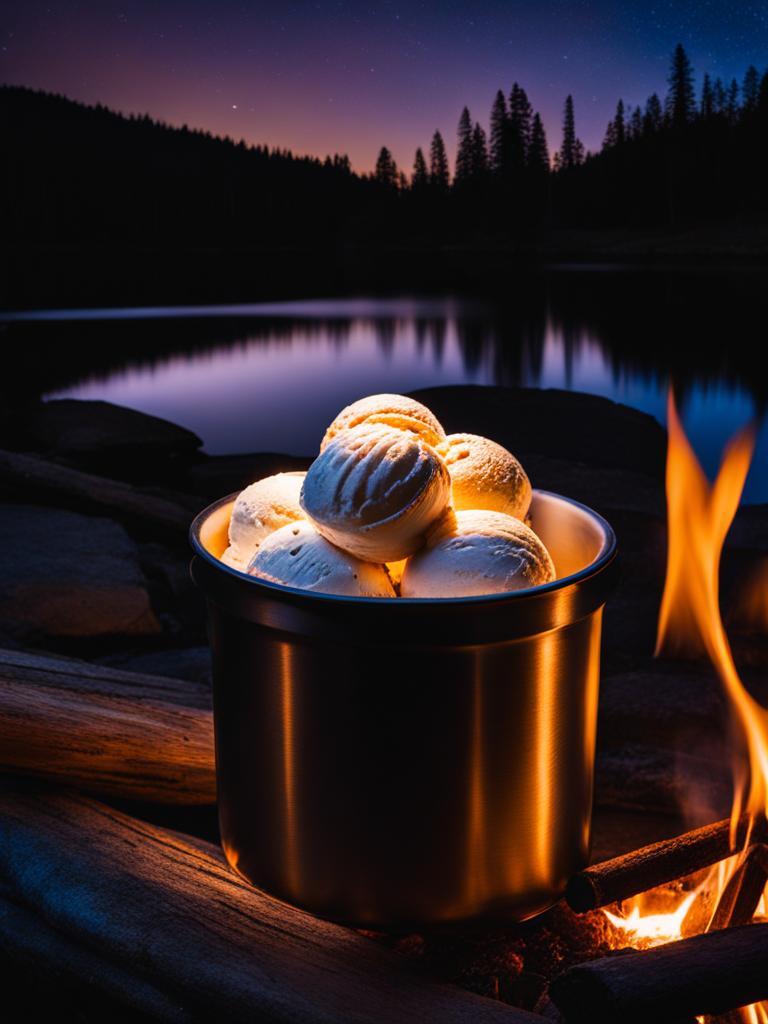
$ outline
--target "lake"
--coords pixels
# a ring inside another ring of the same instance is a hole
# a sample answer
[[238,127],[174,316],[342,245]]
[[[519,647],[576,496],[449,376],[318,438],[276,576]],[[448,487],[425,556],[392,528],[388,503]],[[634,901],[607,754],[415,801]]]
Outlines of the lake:
[[765,417],[766,385],[760,357],[765,341],[750,324],[765,323],[764,279],[752,273],[649,273],[583,270],[533,277],[502,297],[363,297],[221,307],[70,311],[10,317],[4,327],[15,352],[28,361],[46,397],[105,399],[170,419],[198,433],[209,453],[268,451],[305,454],[315,451],[326,425],[343,405],[369,392],[402,392],[443,383],[503,384],[580,390],[628,404],[664,422],[668,384],[675,381],[689,434],[710,476],[716,469],[725,440],[753,416],[759,423],[758,443],[744,498],[749,502],[768,502],[768,424]]

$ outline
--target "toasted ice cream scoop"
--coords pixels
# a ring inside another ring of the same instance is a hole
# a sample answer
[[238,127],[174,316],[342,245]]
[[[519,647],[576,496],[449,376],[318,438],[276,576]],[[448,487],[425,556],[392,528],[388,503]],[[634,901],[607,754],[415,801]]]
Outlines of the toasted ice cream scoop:
[[264,540],[248,565],[248,573],[276,583],[316,592],[347,596],[394,597],[395,593],[384,566],[362,561],[334,546],[317,532],[310,522],[303,520],[283,526]]
[[309,468],[301,493],[301,506],[318,531],[334,544],[364,560],[379,563],[398,561],[412,554],[423,544],[428,529],[447,507],[450,499],[450,479],[447,468],[433,447],[418,435],[393,428],[381,423],[364,423],[333,438]]
[[429,536],[426,547],[407,561],[400,585],[401,596],[407,598],[461,597],[513,591],[546,583],[555,579],[554,564],[544,545],[532,530],[519,520],[504,513],[485,510],[466,510],[445,515]]
[[229,525],[229,545],[222,556],[222,561],[234,568],[244,571],[259,546],[271,533],[287,524],[305,519],[299,501],[301,488],[306,474],[302,471],[276,474],[262,479],[245,488],[238,496],[234,504]]
[[519,461],[505,448],[497,443],[482,436],[462,433],[449,435],[436,447],[449,469],[452,485],[452,506],[457,511],[479,509],[502,512],[524,521],[530,507],[532,490],[528,476]]
[[379,423],[415,434],[430,444],[435,445],[445,438],[445,432],[437,419],[427,407],[415,400],[402,395],[390,394],[378,394],[363,398],[344,408],[336,417],[327,430],[320,446],[321,453],[334,437],[343,431],[357,427],[365,423]]

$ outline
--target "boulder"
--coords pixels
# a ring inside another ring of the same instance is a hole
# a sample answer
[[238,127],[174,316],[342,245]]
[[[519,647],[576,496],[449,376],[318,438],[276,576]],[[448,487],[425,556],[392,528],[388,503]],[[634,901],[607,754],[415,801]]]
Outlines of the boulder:
[[11,636],[38,639],[72,637],[89,638],[116,635],[155,635],[161,630],[151,606],[135,544],[121,525],[108,519],[85,516],[76,512],[50,509],[41,506],[0,504],[0,548],[4,554],[0,562],[0,624]]
[[189,430],[163,419],[104,401],[60,399],[37,403],[15,415],[12,422],[13,447],[36,451],[50,458],[57,458],[84,468],[120,478],[153,478],[161,466],[192,457],[202,444],[202,440]]
[[506,446],[518,456],[534,453],[559,459],[647,474],[663,480],[666,446],[666,431],[653,417],[605,398],[566,390],[458,385],[423,389],[411,392],[411,396],[427,405],[435,414],[449,433],[470,432],[484,435]]

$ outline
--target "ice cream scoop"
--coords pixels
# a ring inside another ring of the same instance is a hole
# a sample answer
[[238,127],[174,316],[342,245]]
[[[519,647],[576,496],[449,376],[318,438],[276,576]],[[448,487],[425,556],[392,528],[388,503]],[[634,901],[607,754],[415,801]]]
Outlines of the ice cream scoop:
[[223,562],[244,572],[253,555],[260,545],[271,533],[289,523],[305,518],[299,502],[301,488],[306,474],[300,471],[273,475],[262,479],[245,488],[238,496],[234,504],[229,525],[229,545],[221,557]]
[[425,548],[407,561],[400,585],[401,596],[407,598],[465,597],[493,593],[502,593],[540,585],[555,580],[554,564],[544,545],[532,530],[518,519],[503,513],[485,510],[465,510],[445,515],[430,534]]
[[502,512],[523,520],[528,513],[532,494],[530,481],[521,464],[506,448],[491,440],[478,435],[461,433],[449,435],[436,447],[449,469],[452,485],[452,505],[456,511],[479,509]]
[[445,464],[433,447],[417,434],[395,429],[382,423],[364,423],[352,429],[344,430],[333,438],[309,468],[301,491],[301,507],[321,534],[338,546],[364,560],[378,563],[398,561],[412,554],[422,545],[428,529],[447,507],[450,499],[450,478]]
[[322,593],[350,596],[381,597],[394,597],[395,593],[384,566],[362,561],[333,545],[318,533],[310,522],[303,520],[283,526],[264,540],[248,565],[248,573],[280,584]]
[[415,434],[430,444],[435,445],[445,438],[445,432],[434,414],[424,405],[413,399],[398,394],[378,394],[363,398],[344,408],[336,417],[326,431],[320,447],[321,453],[335,436],[343,431],[357,427],[365,423],[379,423]]

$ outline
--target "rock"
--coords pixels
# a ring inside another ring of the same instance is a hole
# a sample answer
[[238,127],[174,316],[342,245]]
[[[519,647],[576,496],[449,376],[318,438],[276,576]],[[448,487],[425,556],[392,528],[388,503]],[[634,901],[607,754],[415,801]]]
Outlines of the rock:
[[91,470],[120,478],[151,478],[161,466],[168,468],[169,460],[190,459],[203,442],[191,431],[163,419],[107,402],[62,399],[38,403],[18,413],[12,420],[13,447],[31,449],[52,458],[57,458]]
[[112,635],[155,635],[160,628],[151,606],[135,545],[122,526],[108,519],[84,516],[78,513],[29,505],[0,505],[0,621],[11,636],[35,638],[77,637],[88,638]]
[[315,456],[293,456],[274,453],[245,454],[213,456],[202,456],[189,469],[186,475],[186,488],[189,492],[203,497],[212,502],[231,493],[240,491],[250,484],[264,477],[278,473],[306,470]]
[[462,385],[422,389],[410,395],[429,406],[449,433],[464,431],[482,434],[504,445],[520,458],[528,454],[537,454],[568,461],[574,460],[595,467],[608,467],[645,474],[663,480],[666,448],[666,431],[653,417],[602,397],[554,389],[514,388]]
[[696,757],[683,751],[636,744],[626,744],[620,747],[597,751],[594,800],[596,806],[653,811],[657,813],[687,814],[703,822],[725,817],[731,808],[732,780],[727,754],[723,749],[717,751],[716,756]]
[[206,616],[204,596],[193,582],[190,573],[190,551],[187,545],[171,547],[155,542],[141,542],[138,546],[139,563],[145,576],[153,607],[163,626],[164,633],[173,635],[175,644],[187,646],[194,645],[206,638],[205,628]]
[[100,659],[101,664],[147,675],[155,675],[203,683],[210,686],[212,681],[211,653],[208,647],[188,648],[125,652],[109,655]]

